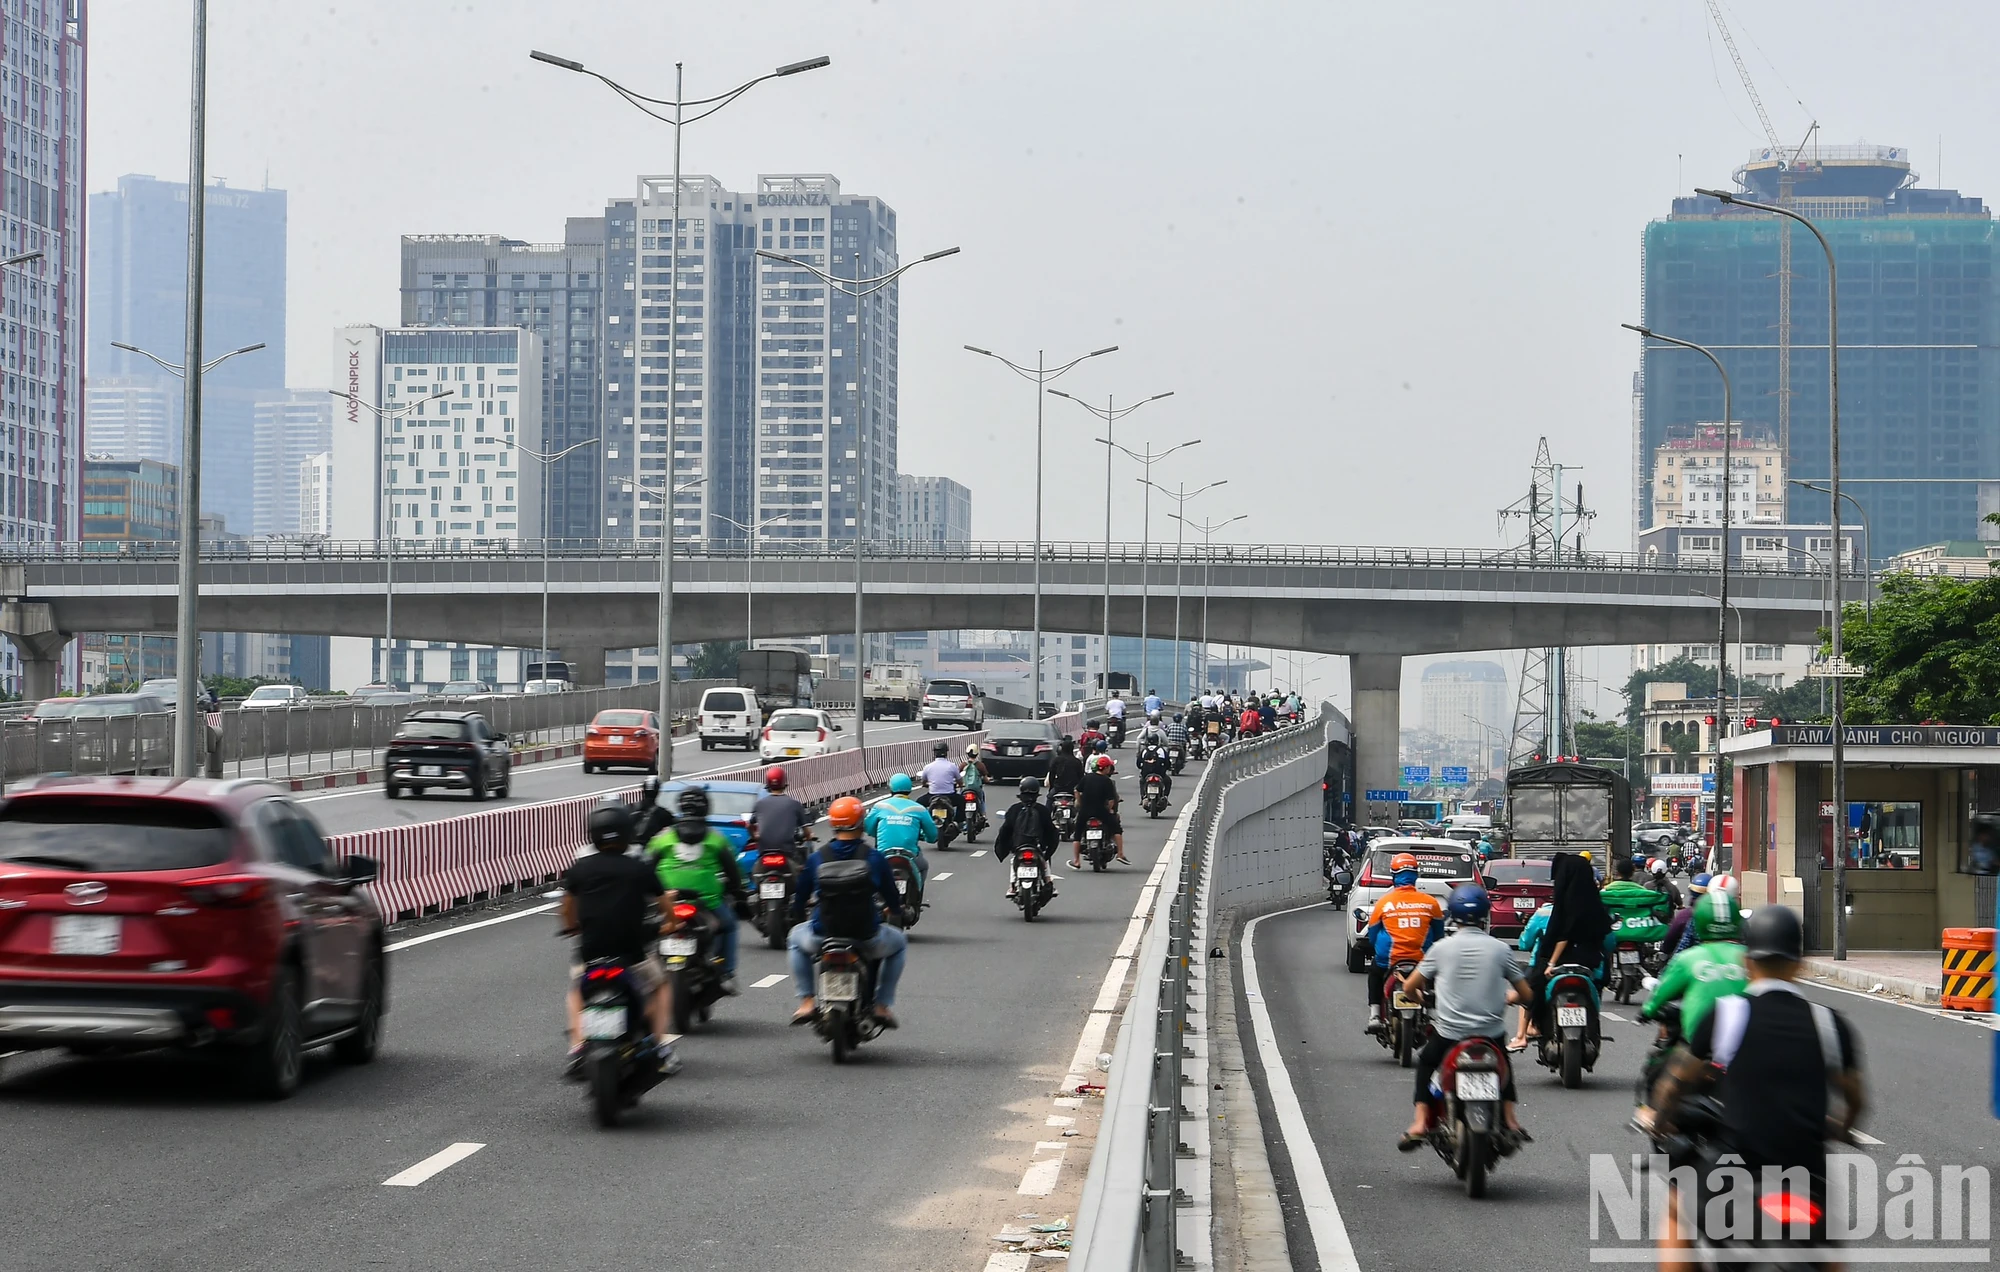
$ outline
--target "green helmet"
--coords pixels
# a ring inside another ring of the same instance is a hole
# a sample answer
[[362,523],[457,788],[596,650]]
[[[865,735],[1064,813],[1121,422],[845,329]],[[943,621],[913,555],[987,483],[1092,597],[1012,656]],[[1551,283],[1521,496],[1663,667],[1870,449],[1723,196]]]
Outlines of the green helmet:
[[1698,942],[1733,941],[1740,939],[1743,924],[1735,877],[1728,875],[1717,875],[1712,878],[1707,891],[1695,899],[1691,916]]

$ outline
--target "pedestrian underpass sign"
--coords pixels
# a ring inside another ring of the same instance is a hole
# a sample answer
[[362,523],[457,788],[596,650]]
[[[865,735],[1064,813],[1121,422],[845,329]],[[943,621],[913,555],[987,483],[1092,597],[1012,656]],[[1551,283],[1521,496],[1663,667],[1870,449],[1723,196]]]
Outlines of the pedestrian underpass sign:
[[1383,790],[1369,789],[1364,792],[1366,802],[1406,802],[1409,798],[1408,792],[1400,789],[1389,789]]
[[1441,784],[1451,786],[1461,786],[1469,784],[1469,772],[1467,767],[1461,766],[1442,766],[1439,771]]

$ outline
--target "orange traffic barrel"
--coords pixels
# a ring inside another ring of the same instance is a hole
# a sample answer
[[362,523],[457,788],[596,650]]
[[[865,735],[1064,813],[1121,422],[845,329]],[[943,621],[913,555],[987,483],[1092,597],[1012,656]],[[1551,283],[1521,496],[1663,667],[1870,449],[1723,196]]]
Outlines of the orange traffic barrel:
[[1947,1009],[1974,1012],[1992,1012],[1994,1007],[1996,928],[1945,928],[1942,940],[1943,961],[1941,1005]]

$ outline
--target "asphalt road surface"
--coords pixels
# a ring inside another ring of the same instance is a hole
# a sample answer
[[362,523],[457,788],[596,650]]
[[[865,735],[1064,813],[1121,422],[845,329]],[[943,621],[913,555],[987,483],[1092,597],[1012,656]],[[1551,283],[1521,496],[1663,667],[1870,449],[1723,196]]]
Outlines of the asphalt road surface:
[[[1301,1207],[1302,1183],[1289,1155],[1296,1150],[1319,1161],[1360,1268],[1451,1268],[1476,1263],[1513,1272],[1591,1267],[1590,1156],[1609,1153],[1628,1178],[1630,1155],[1649,1151],[1647,1141],[1624,1127],[1633,1110],[1633,1085],[1654,1031],[1636,1022],[1638,1007],[1607,1003],[1604,1052],[1580,1089],[1568,1090],[1528,1052],[1516,1057],[1521,1121],[1537,1140],[1495,1168],[1487,1200],[1470,1201],[1445,1163],[1429,1148],[1405,1156],[1393,1147],[1412,1114],[1412,1076],[1363,1028],[1366,1022],[1366,977],[1345,972],[1340,916],[1324,904],[1261,921],[1254,932],[1256,967],[1278,1052],[1304,1115],[1306,1144],[1286,1135],[1273,1110],[1270,1081],[1244,1001],[1238,1006],[1296,1269],[1316,1268],[1314,1238]],[[1918,1153],[1930,1167],[1990,1165],[2000,1144],[2000,1127],[1987,1107],[1994,1043],[1989,1027],[1855,994],[1815,987],[1808,994],[1842,1012],[1859,1031],[1872,1109],[1861,1125],[1879,1144],[1861,1146],[1885,1175],[1903,1154]],[[1599,1245],[1615,1246],[1608,1223],[1601,1223]]]
[[[1039,1127],[1172,819],[1129,818],[1129,866],[1079,877],[1059,867],[1059,896],[1032,926],[1004,896],[1004,878],[983,841],[932,856],[931,906],[915,930],[898,1004],[903,1027],[867,1044],[842,1068],[813,1034],[785,1026],[794,998],[782,953],[765,949],[746,925],[739,999],[719,1003],[713,1023],[681,1041],[686,1071],[650,1092],[617,1130],[594,1129],[579,1087],[560,1082],[566,949],[542,900],[416,931],[429,939],[391,954],[392,1007],[379,1060],[355,1069],[315,1056],[300,1094],[276,1106],[244,1099],[206,1062],[163,1054],[87,1061],[52,1052],[0,1060],[0,1192],[16,1217],[0,1266],[41,1269],[147,1268],[150,1272],[321,1272],[328,1267],[401,1269],[981,1269],[996,1208],[1021,1209],[1015,1190],[1029,1159],[1019,1131],[1028,1116]],[[427,1161],[439,1169],[411,1187],[384,1183]],[[1191,788],[1196,766],[1177,783],[1174,812]],[[550,780],[582,788],[590,780],[572,770]],[[363,806],[401,812],[378,797]]]

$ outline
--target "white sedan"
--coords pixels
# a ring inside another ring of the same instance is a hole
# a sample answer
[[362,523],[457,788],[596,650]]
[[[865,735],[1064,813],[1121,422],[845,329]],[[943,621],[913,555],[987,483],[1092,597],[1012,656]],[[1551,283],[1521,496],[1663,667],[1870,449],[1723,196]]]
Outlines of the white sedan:
[[842,731],[841,726],[833,722],[826,712],[814,709],[781,709],[773,714],[762,732],[760,747],[761,758],[767,761],[799,758],[824,754],[835,749],[834,734]]
[[242,709],[283,709],[307,704],[310,696],[303,687],[295,685],[264,685],[255,688],[241,703]]

